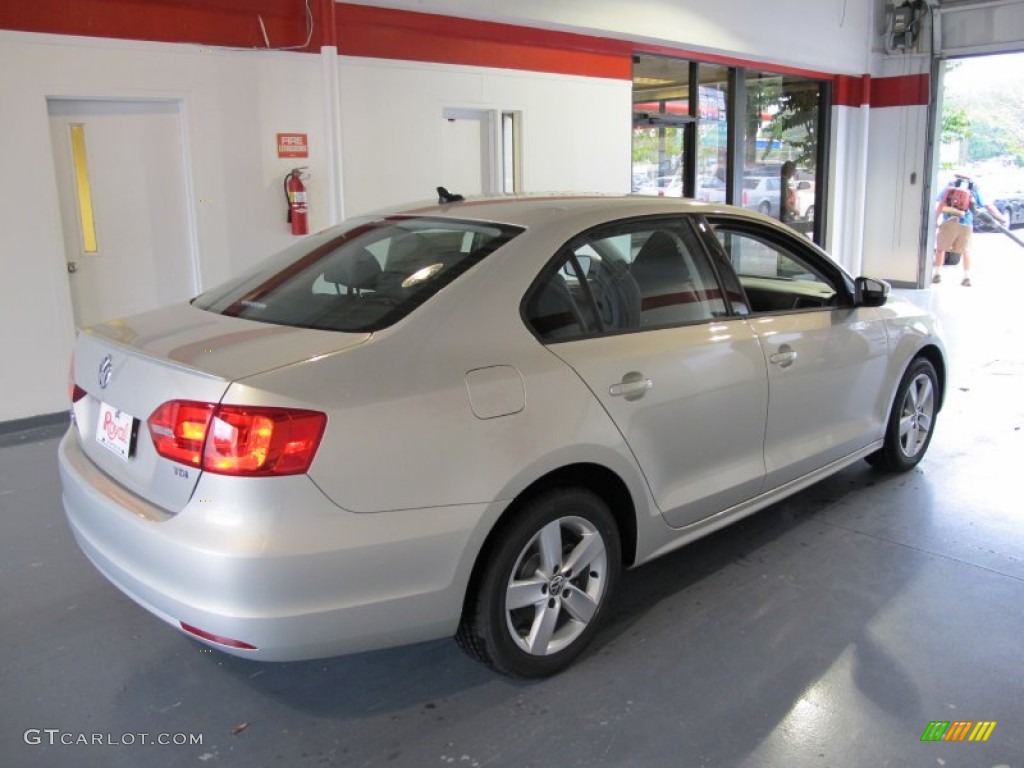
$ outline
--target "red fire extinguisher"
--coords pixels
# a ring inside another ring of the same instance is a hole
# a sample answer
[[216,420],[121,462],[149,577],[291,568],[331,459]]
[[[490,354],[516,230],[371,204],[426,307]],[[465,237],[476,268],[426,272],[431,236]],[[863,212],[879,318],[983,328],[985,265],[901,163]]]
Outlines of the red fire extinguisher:
[[303,173],[306,169],[305,167],[293,168],[284,178],[284,188],[288,206],[287,220],[290,224],[292,235],[305,235],[309,233],[308,216],[308,205],[306,188],[303,182]]

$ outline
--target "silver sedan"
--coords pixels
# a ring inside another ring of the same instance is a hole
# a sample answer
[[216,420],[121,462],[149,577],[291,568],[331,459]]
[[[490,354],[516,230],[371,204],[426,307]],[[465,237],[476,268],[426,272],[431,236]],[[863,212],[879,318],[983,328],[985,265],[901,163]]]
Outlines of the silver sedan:
[[431,204],[359,218],[312,236],[192,301],[83,330],[76,343],[70,384],[73,422],[59,449],[64,505],[77,542],[100,571],[140,605],[197,640],[255,660],[301,660],[454,635],[466,652],[503,673],[529,677],[557,673],[581,653],[608,610],[621,570],[657,557],[763,508],[863,458],[887,471],[907,471],[923,459],[945,389],[946,361],[933,319],[874,279],[851,277],[810,242],[765,217],[727,206],[651,198],[547,197]]

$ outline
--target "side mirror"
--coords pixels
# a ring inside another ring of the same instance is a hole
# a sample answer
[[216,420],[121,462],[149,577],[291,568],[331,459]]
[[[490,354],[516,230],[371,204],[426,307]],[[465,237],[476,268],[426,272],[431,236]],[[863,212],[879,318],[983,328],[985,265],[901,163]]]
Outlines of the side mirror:
[[890,285],[884,281],[862,276],[855,279],[855,306],[874,307],[882,306],[886,303],[890,290]]

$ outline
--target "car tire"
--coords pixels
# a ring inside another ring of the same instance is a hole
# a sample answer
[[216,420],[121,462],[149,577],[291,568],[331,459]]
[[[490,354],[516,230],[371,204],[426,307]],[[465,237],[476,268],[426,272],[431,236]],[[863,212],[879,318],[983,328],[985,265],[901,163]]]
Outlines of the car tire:
[[767,201],[762,201],[758,207],[758,211],[765,215],[770,215],[772,208],[771,204]]
[[804,218],[811,221],[814,217],[814,205],[812,204],[805,210]]
[[562,671],[576,659],[594,635],[605,614],[621,571],[621,545],[617,526],[605,501],[584,488],[555,488],[533,498],[493,534],[481,555],[475,586],[468,596],[456,639],[463,651],[504,675],[523,678],[545,677]]
[[916,466],[924,456],[930,443],[938,410],[939,386],[937,373],[931,362],[919,356],[908,367],[901,381],[891,411],[882,448],[865,458],[871,465],[881,470],[891,472],[905,472]]

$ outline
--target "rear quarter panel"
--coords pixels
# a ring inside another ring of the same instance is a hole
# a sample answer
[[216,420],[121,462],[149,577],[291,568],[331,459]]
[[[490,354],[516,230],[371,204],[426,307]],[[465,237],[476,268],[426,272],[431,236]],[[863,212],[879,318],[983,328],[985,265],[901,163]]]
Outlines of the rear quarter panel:
[[[644,504],[646,485],[622,436],[578,376],[530,334],[519,314],[520,301],[534,276],[552,255],[561,236],[569,237],[576,227],[554,216],[555,231],[542,234],[527,232],[458,279],[397,324],[379,332],[359,347],[243,380],[230,389],[224,401],[243,400],[258,392],[276,393],[328,412],[328,428],[309,475],[337,505],[353,512],[371,512],[510,500],[538,477],[569,462],[590,461],[604,464],[621,476]],[[474,413],[466,380],[467,372],[493,366],[509,366],[522,376],[525,406],[519,411],[494,418],[481,418]]]

